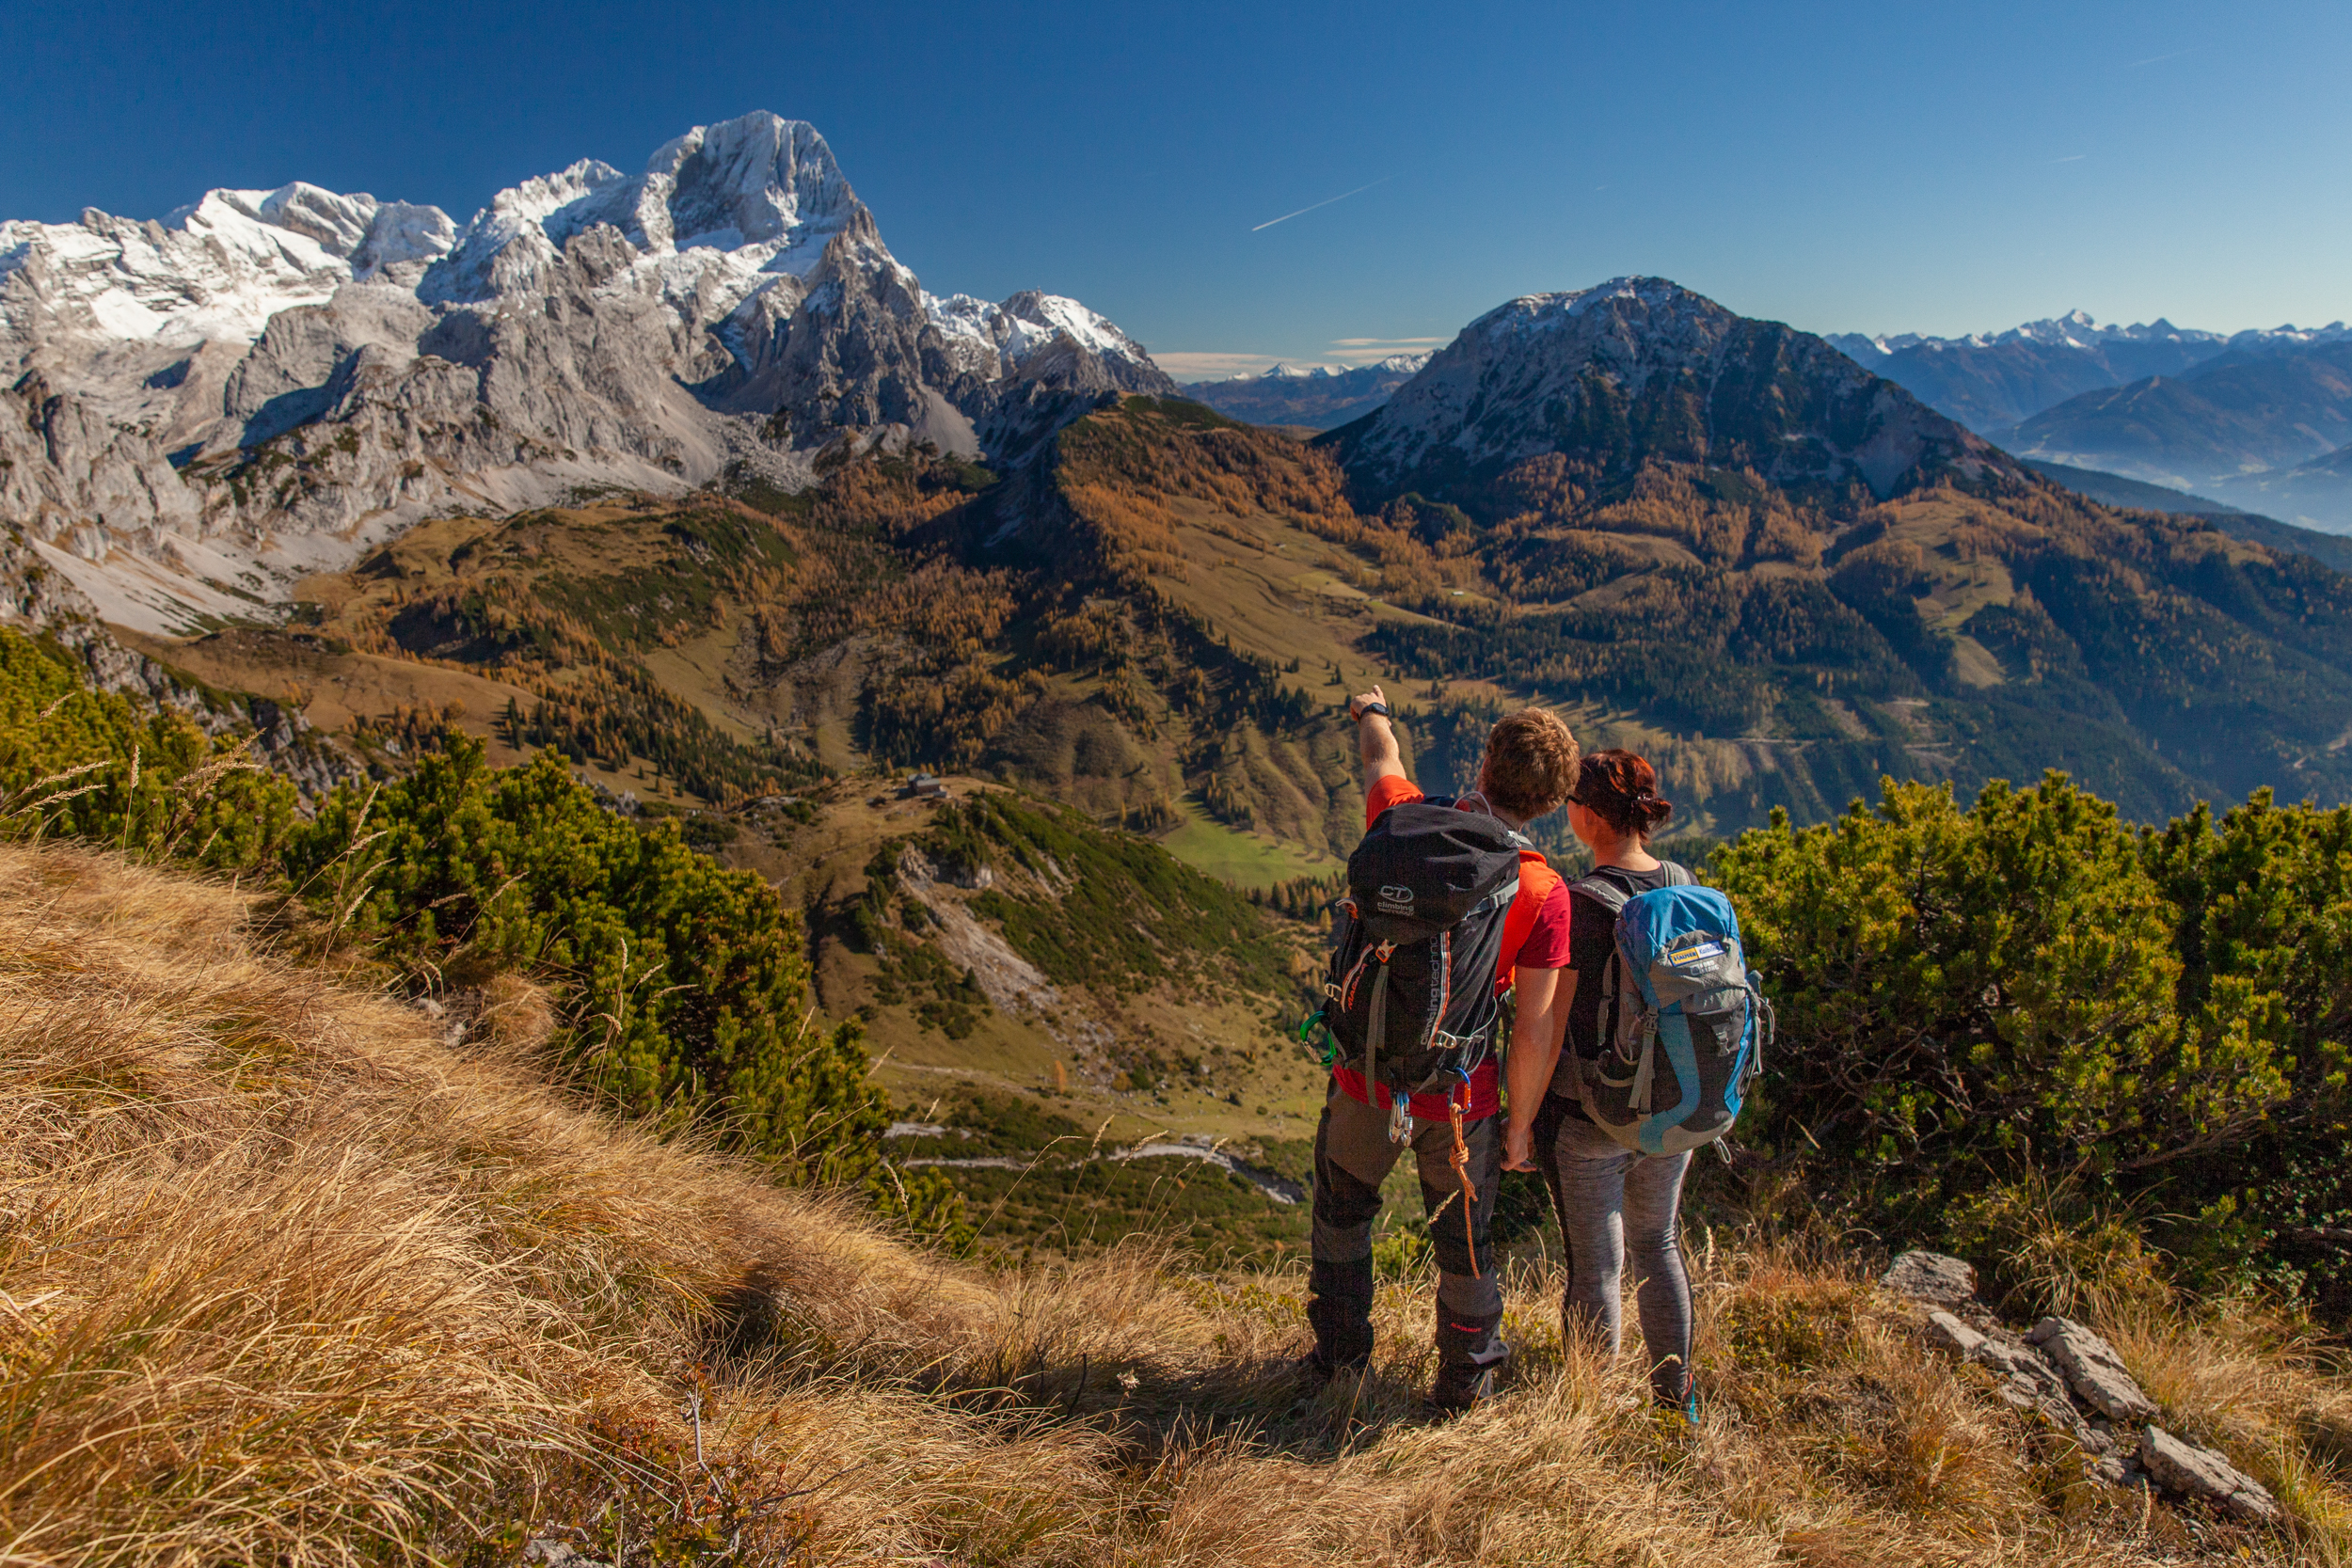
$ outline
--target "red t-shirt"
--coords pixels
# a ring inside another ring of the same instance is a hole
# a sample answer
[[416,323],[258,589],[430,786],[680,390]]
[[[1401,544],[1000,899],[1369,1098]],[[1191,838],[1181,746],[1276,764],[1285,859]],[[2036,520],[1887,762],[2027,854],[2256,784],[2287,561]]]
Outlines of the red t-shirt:
[[[1571,902],[1566,883],[1535,850],[1522,850],[1519,890],[1506,916],[1495,983],[1498,997],[1511,989],[1515,969],[1561,969],[1568,966]],[[1496,1115],[1501,1107],[1498,1064],[1491,1053],[1471,1074],[1466,1121]],[[1425,800],[1425,793],[1400,775],[1379,779],[1367,793],[1367,831],[1391,806]],[[1363,1075],[1335,1062],[1332,1073],[1342,1091],[1358,1101],[1387,1110],[1392,1100],[1384,1085],[1367,1085]],[[1448,1117],[1447,1096],[1439,1091],[1413,1095],[1408,1109],[1416,1119],[1443,1121]]]

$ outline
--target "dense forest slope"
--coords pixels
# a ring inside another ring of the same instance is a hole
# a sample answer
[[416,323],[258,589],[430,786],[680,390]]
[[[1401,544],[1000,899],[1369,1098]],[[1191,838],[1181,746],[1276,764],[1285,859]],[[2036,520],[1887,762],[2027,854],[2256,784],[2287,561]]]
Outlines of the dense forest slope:
[[1591,744],[1618,739],[1657,752],[1689,826],[1724,833],[1787,805],[1802,821],[1829,816],[1884,774],[1976,784],[2061,766],[2143,820],[2265,785],[2331,802],[2352,793],[2352,599],[2337,573],[2186,517],[2105,509],[2048,483],[1818,343],[1676,294],[1612,297],[1583,312],[1606,323],[1588,343],[1457,343],[1384,410],[1311,448],[1183,403],[1112,397],[1006,476],[922,452],[852,457],[798,496],[752,483],[685,504],[616,496],[574,508],[424,525],[349,572],[310,581],[297,626],[142,645],[222,684],[275,692],[330,646],[335,656],[473,673],[467,721],[514,745],[559,744],[607,785],[720,804],[867,762],[980,772],[1115,820],[1168,830],[1203,819],[1292,847],[1291,875],[1329,868],[1358,820],[1352,745],[1335,712],[1349,688],[1383,678],[1408,706],[1408,736],[1438,783],[1461,778],[1481,716],[1532,696],[1565,706]]
[[302,581],[294,623],[140,641],[143,651],[222,687],[299,699],[314,722],[373,746],[452,715],[495,747],[556,746],[605,787],[687,805],[723,806],[874,764],[970,772],[1168,835],[1200,865],[1263,883],[1331,872],[1359,820],[1351,738],[1336,713],[1347,691],[1377,678],[1406,705],[1407,736],[1433,784],[1461,781],[1483,717],[1529,697],[1562,705],[1591,745],[1621,740],[1657,754],[1688,830],[1727,833],[1785,804],[1802,822],[1830,816],[1884,774],[1977,784],[2061,766],[2142,820],[2264,786],[2332,802],[2352,794],[2352,601],[2336,573],[2189,518],[2104,508],[2060,489],[1810,336],[1741,317],[1659,279],[1518,301],[1475,323],[1375,413],[1307,447],[1186,403],[1115,393],[1002,472],[900,442],[841,441],[814,486],[788,494],[743,468],[683,499],[602,492],[557,508],[427,522],[346,570]]

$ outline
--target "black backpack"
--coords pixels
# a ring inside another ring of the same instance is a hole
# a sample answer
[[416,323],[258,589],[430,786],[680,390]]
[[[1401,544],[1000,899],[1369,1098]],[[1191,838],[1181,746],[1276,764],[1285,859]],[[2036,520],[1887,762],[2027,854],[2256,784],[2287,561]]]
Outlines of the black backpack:
[[1519,851],[1530,842],[1490,815],[1434,802],[1398,804],[1383,814],[1349,858],[1348,894],[1337,906],[1322,1020],[1336,1043],[1337,1059],[1400,1096],[1452,1087],[1488,1055],[1499,1006],[1494,984],[1505,920],[1518,886]]

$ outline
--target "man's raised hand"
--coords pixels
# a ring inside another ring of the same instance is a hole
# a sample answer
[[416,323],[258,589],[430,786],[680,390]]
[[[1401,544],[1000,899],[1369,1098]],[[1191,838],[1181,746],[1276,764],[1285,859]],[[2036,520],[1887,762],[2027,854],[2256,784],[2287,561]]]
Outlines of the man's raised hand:
[[1350,697],[1349,711],[1351,720],[1359,721],[1366,707],[1375,705],[1386,706],[1383,689],[1378,684],[1375,684],[1368,692]]

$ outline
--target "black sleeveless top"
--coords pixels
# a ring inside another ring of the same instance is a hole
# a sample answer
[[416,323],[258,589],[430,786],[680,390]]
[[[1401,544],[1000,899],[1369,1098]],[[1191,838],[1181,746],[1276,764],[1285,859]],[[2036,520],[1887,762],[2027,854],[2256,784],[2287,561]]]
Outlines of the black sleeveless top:
[[[1563,1047],[1549,1087],[1550,1096],[1566,1101],[1569,1114],[1582,1117],[1576,1079],[1576,1058],[1597,1058],[1603,1047],[1599,1036],[1604,970],[1614,948],[1616,913],[1589,895],[1571,889],[1570,971],[1577,978]],[[1646,872],[1617,866],[1599,866],[1592,873],[1622,888],[1629,896],[1669,885],[1665,861]]]

